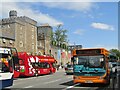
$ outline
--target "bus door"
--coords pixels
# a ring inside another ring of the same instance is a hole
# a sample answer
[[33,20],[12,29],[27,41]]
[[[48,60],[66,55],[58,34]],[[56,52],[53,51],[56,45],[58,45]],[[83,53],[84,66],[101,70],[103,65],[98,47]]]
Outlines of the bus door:
[[56,72],[56,63],[54,62],[49,62],[50,64],[51,72],[54,73]]
[[20,68],[18,55],[16,48],[11,48],[12,55],[14,68],[14,78],[15,78],[19,77],[20,71],[19,73]]
[[24,60],[20,58],[19,58],[20,70],[20,74],[23,73],[25,73],[25,67]]

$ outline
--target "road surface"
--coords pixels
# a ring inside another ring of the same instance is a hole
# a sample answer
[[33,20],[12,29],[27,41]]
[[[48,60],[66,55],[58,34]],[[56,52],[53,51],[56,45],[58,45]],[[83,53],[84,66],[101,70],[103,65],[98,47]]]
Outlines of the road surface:
[[78,84],[74,84],[73,81],[73,75],[66,75],[64,69],[60,69],[60,70],[53,74],[48,75],[44,75],[36,77],[20,78],[15,79],[14,82],[13,86],[9,87],[6,88],[9,89],[15,89],[20,90],[34,88],[49,89],[51,88],[57,90],[72,90],[76,89],[83,90],[114,90],[112,89],[113,85],[112,87],[113,83],[112,82],[114,80],[111,80],[111,83],[109,86],[106,86],[98,84],[99,85],[91,84],[84,85]]

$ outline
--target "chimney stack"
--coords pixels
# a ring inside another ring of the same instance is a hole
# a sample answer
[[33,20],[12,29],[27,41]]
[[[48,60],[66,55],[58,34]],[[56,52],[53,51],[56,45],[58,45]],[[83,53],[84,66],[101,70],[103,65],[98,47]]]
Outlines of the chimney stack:
[[17,11],[13,10],[12,9],[9,13],[9,17],[12,18],[17,17]]

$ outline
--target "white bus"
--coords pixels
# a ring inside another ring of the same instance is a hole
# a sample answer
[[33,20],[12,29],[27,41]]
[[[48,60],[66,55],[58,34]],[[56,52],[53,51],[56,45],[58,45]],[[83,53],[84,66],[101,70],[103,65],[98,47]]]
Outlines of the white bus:
[[13,71],[14,73],[13,62],[12,53],[10,48],[6,48],[0,47],[0,89],[10,86],[12,86],[13,82],[13,73],[14,75]]

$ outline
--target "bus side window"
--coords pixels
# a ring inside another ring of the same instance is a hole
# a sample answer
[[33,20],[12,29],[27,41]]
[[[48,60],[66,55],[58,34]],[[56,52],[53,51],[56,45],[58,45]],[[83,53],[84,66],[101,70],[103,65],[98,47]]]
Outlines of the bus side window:
[[50,68],[50,66],[47,62],[46,64],[46,67],[49,68]]
[[9,67],[4,63],[2,63],[2,71],[5,72],[9,72]]

